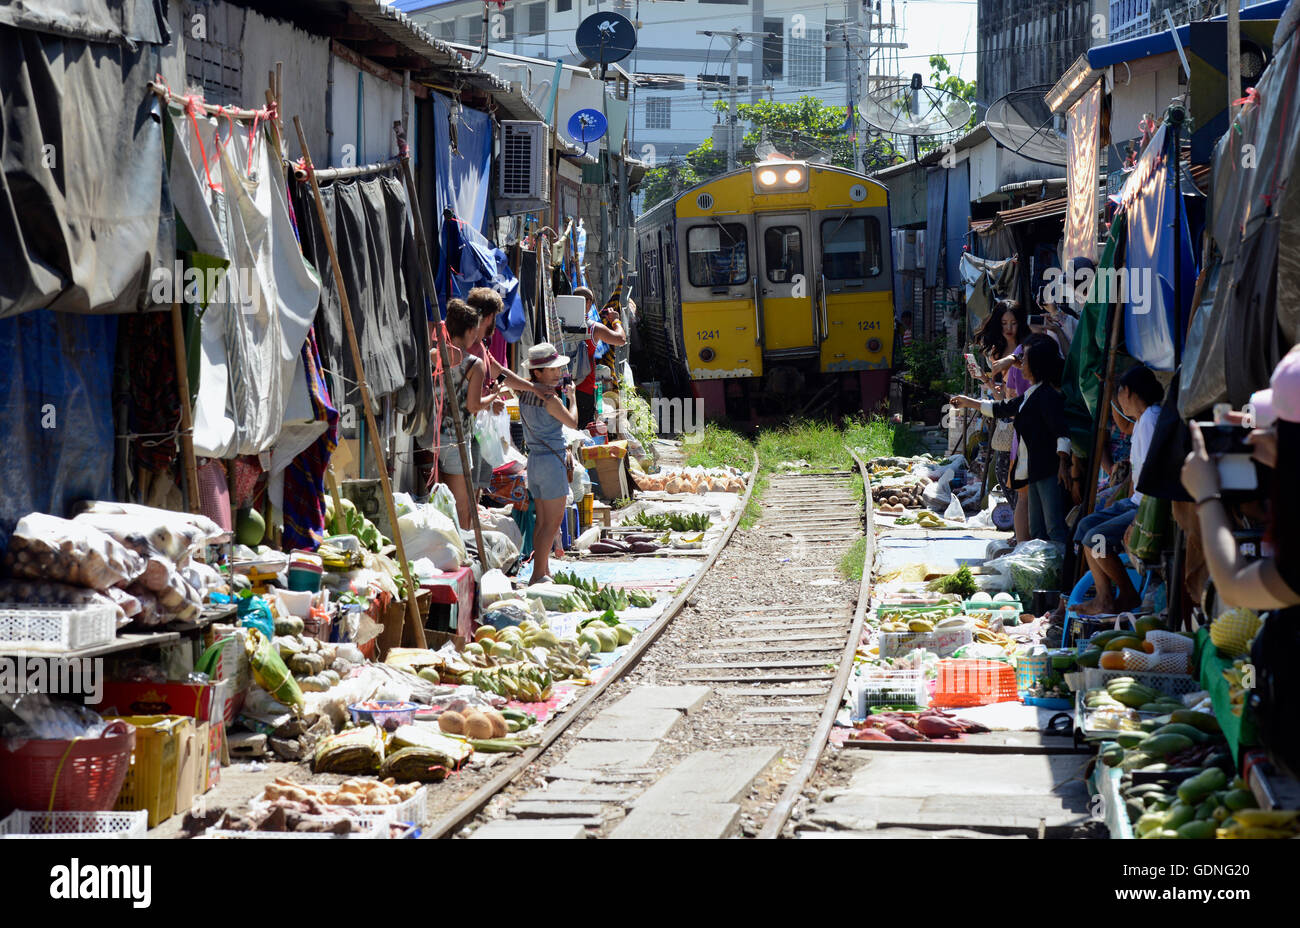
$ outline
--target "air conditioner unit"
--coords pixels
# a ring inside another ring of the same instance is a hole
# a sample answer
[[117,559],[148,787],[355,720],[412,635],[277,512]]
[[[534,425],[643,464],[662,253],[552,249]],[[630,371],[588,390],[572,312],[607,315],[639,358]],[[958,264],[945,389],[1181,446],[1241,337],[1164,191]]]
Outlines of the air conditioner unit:
[[501,150],[498,175],[498,196],[504,199],[546,199],[548,195],[547,125],[539,121],[501,121]]

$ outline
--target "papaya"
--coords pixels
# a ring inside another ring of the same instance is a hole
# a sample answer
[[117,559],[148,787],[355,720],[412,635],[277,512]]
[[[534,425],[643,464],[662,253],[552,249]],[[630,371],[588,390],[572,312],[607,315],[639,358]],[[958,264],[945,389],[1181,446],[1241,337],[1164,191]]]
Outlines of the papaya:
[[1195,807],[1180,801],[1174,803],[1166,813],[1162,824],[1163,828],[1176,830],[1184,824],[1195,819]]
[[1098,648],[1090,647],[1077,656],[1077,663],[1080,667],[1087,668],[1095,668],[1099,666],[1099,661],[1103,652]]
[[1210,738],[1207,734],[1192,726],[1182,723],[1171,722],[1152,732],[1153,736],[1168,734],[1178,734],[1190,738],[1192,742],[1198,744],[1203,743]]
[[1107,650],[1100,653],[1099,658],[1099,665],[1102,669],[1115,670],[1120,670],[1125,669],[1125,662],[1121,652]]
[[1229,811],[1257,808],[1257,802],[1253,793],[1246,789],[1234,789],[1227,792],[1224,797],[1223,804]]
[[1177,788],[1177,795],[1184,803],[1198,803],[1214,791],[1223,788],[1227,782],[1226,774],[1218,767],[1207,767],[1198,774],[1183,781]]
[[1170,721],[1189,725],[1209,734],[1219,734],[1221,729],[1214,714],[1184,709],[1179,709],[1170,713]]
[[1108,642],[1114,638],[1131,634],[1125,630],[1110,629],[1101,631],[1094,634],[1088,641],[1090,647],[1095,647],[1102,648]]
[[1125,749],[1118,745],[1114,745],[1102,752],[1100,756],[1103,763],[1110,767],[1114,767],[1120,765],[1125,757]]
[[1182,751],[1192,747],[1194,741],[1185,735],[1176,733],[1154,733],[1142,742],[1141,749],[1145,753],[1162,757]]
[[1129,749],[1136,748],[1145,739],[1146,735],[1140,732],[1125,732],[1117,735],[1115,741],[1123,748]]
[[1214,838],[1217,824],[1213,819],[1188,821],[1176,829],[1179,837],[1183,839],[1204,840]]
[[1159,619],[1153,616],[1144,616],[1137,619],[1134,625],[1135,632],[1140,636],[1145,636],[1147,632],[1154,630],[1160,630],[1165,628],[1164,623]]
[[1121,651],[1123,648],[1140,649],[1142,640],[1129,634],[1109,639],[1104,646],[1102,651]]

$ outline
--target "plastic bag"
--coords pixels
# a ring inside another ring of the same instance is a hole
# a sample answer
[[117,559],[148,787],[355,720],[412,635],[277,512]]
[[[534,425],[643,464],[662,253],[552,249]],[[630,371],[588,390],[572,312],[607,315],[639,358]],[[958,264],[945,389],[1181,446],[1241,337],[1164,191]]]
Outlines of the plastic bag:
[[952,496],[950,484],[954,473],[953,467],[947,467],[934,478],[931,483],[925,486],[922,492],[922,497],[930,508],[936,508],[936,503],[941,507],[946,507]]
[[[485,567],[491,569],[508,570],[520,556],[519,548],[504,533],[486,530],[482,530],[483,542],[486,550],[479,559]],[[467,548],[475,548],[476,542],[473,530],[461,532],[462,541]]]
[[104,593],[84,587],[49,581],[16,578],[0,580],[0,602],[39,605],[83,606],[98,605],[113,606],[117,613],[119,625],[125,623],[127,618],[139,612],[141,604],[123,590],[113,587]]
[[1060,589],[1060,577],[1063,558],[1063,547],[1052,542],[1035,539],[1018,546],[1011,554],[987,562],[983,565],[986,570],[995,571],[1002,576],[1012,590],[1018,593],[1031,594],[1035,590],[1051,590]]
[[474,427],[474,437],[485,462],[494,469],[506,463],[505,449],[510,443],[509,420],[507,412],[492,413],[489,407],[479,411],[476,415]]
[[512,583],[500,569],[492,569],[483,574],[479,586],[479,597],[480,607],[484,608],[500,600],[513,595]]
[[144,572],[145,560],[136,553],[93,526],[40,513],[32,513],[19,520],[11,536],[4,562],[8,573],[15,577],[52,580],[99,590],[128,583]]
[[943,515],[946,520],[954,522],[959,522],[963,523],[967,520],[959,498],[955,496],[951,496]]
[[[397,529],[401,534],[407,558],[413,560],[426,557],[441,571],[454,570],[470,562],[456,522],[444,512],[435,501],[425,505],[411,504],[405,514],[399,514]],[[450,490],[440,485],[439,490],[445,490],[450,497]],[[453,501],[452,512],[456,512]]]
[[572,480],[570,482],[570,491],[574,500],[581,500],[591,491],[592,485],[588,470],[581,464],[575,461]]
[[281,703],[296,710],[301,710],[304,705],[304,699],[301,691],[275,647],[271,643],[271,639],[254,628],[247,632],[246,646],[254,678],[260,687]]
[[[149,507],[139,507],[130,512],[115,512],[104,507],[119,505],[96,502],[75,517],[73,521],[90,525],[104,532],[143,557],[160,555],[177,564],[186,563],[192,554],[223,534],[217,525],[210,523],[215,533],[177,513]],[[199,516],[206,523],[211,521]]]

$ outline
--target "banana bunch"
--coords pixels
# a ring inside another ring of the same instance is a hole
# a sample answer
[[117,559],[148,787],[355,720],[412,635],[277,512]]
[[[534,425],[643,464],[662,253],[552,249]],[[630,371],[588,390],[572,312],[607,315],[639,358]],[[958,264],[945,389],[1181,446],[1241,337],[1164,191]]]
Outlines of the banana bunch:
[[1223,822],[1223,826],[1216,831],[1216,838],[1239,839],[1283,839],[1296,837],[1300,830],[1300,810],[1276,810],[1240,809],[1233,812],[1231,817]]
[[477,689],[520,702],[542,702],[550,698],[553,681],[550,671],[528,662],[519,662],[475,671],[469,680]]
[[572,636],[558,640],[556,646],[547,650],[546,659],[547,668],[555,679],[573,679],[582,680],[588,678],[591,648]]
[[1242,716],[1248,691],[1245,681],[1248,661],[1244,659],[1236,659],[1231,668],[1226,668],[1223,672],[1223,676],[1229,684],[1230,708],[1233,715],[1239,718]]
[[633,606],[641,608],[653,606],[654,598],[640,591],[619,589],[611,586],[602,586],[593,579],[584,579],[568,572],[557,572],[553,578],[556,583],[574,587],[574,592],[564,599],[565,611],[603,611],[610,609],[617,611]]

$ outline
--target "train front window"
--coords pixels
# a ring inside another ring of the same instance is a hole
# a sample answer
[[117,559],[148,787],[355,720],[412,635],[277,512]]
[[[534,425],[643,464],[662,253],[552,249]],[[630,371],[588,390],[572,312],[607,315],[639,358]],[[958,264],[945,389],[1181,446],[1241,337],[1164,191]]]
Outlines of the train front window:
[[822,273],[826,278],[838,280],[863,279],[878,276],[882,271],[882,255],[879,221],[873,217],[852,217],[824,220],[821,225],[822,245]]
[[745,226],[737,223],[715,223],[691,228],[687,234],[689,280],[693,286],[702,288],[721,287],[745,283],[749,276],[747,252],[747,235]]
[[790,283],[796,275],[803,274],[802,235],[798,226],[775,226],[767,229],[764,234],[764,259],[768,281],[774,283]]

